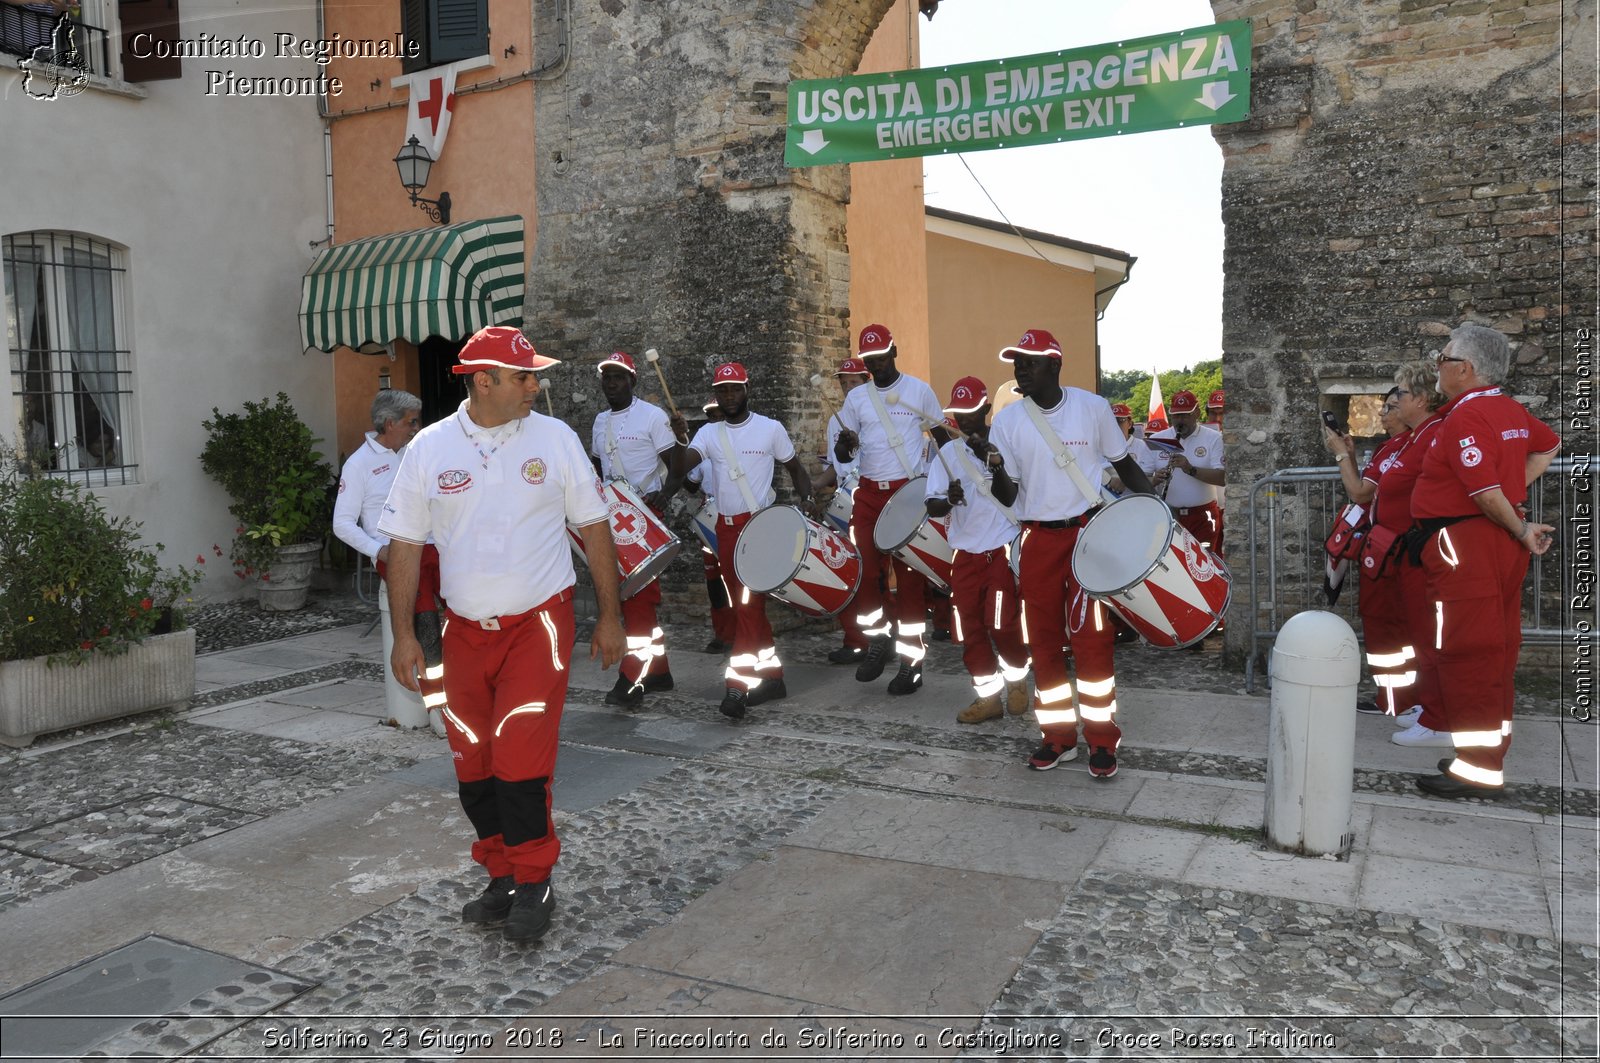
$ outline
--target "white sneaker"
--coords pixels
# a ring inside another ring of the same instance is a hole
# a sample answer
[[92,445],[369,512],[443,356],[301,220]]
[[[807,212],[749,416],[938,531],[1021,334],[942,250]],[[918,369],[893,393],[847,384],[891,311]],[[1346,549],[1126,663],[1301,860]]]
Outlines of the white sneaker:
[[1435,730],[1414,722],[1409,728],[1391,735],[1391,742],[1402,746],[1425,747],[1454,747],[1453,737],[1448,733]]
[[1422,712],[1422,705],[1414,705],[1409,708],[1398,713],[1392,718],[1395,725],[1401,728],[1408,727],[1419,719]]

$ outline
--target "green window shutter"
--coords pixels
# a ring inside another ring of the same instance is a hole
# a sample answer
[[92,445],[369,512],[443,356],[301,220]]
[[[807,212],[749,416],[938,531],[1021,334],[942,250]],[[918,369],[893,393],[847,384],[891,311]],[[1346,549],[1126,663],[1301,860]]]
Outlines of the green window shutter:
[[431,20],[428,49],[433,66],[486,54],[488,50],[488,33],[487,0],[432,0]]

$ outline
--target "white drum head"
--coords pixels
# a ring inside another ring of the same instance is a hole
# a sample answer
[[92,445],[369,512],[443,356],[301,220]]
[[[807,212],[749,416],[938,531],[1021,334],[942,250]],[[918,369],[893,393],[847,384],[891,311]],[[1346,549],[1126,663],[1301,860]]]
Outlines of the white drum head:
[[735,573],[739,581],[753,592],[765,594],[787,583],[802,564],[806,554],[809,529],[805,516],[793,506],[772,506],[758,512],[744,525],[734,550]]
[[891,553],[909,542],[928,515],[925,505],[926,489],[926,476],[920,476],[910,480],[893,494],[883,507],[874,529],[874,544],[881,553]]
[[1150,495],[1137,494],[1125,496],[1105,506],[1079,533],[1072,558],[1073,571],[1080,585],[1090,595],[1112,595],[1142,580],[1166,551],[1171,540],[1173,519],[1164,501]]

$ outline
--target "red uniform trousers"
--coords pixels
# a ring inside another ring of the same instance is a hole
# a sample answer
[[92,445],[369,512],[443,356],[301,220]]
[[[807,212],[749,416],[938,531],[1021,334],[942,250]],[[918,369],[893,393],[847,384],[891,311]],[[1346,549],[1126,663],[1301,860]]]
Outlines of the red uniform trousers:
[[1214,551],[1220,550],[1221,509],[1213,502],[1202,506],[1190,507],[1173,507],[1173,513],[1175,521],[1187,530],[1198,540]]
[[443,712],[463,807],[478,836],[471,854],[494,877],[513,874],[517,882],[538,882],[548,878],[561,848],[550,813],[550,789],[575,637],[571,587],[527,612],[495,619],[496,631],[448,612],[443,641],[449,706]]
[[1415,665],[1417,679],[1412,688],[1412,704],[1421,704],[1424,710],[1416,722],[1436,731],[1445,731],[1444,719],[1440,713],[1442,702],[1437,650],[1435,646],[1435,612],[1428,595],[1426,575],[1423,568],[1402,557],[1391,561],[1391,566],[1398,566],[1401,602],[1406,614],[1407,637],[1416,654]]
[[975,691],[980,698],[998,695],[1006,680],[1019,681],[1027,673],[1028,655],[1019,621],[1020,602],[1005,546],[981,553],[956,550],[953,556],[951,590],[954,638],[963,646],[963,663],[973,679]]
[[1358,610],[1362,620],[1366,662],[1378,690],[1377,704],[1389,717],[1405,711],[1415,704],[1422,704],[1417,685],[1420,675],[1417,664],[1417,651],[1411,635],[1411,624],[1404,596],[1404,586],[1395,560],[1391,560],[1389,570],[1377,577],[1372,577],[1362,567],[1359,585]]
[[752,592],[738,581],[734,560],[735,548],[740,535],[753,514],[717,517],[717,535],[719,562],[735,615],[735,633],[728,667],[725,673],[725,686],[729,689],[740,687],[750,691],[766,679],[781,680],[784,676],[782,665],[777,655],[773,633],[765,611],[766,595]]
[[1486,785],[1503,785],[1503,761],[1511,741],[1514,672],[1522,639],[1521,589],[1531,557],[1527,549],[1491,520],[1480,515],[1440,529],[1430,538],[1422,556],[1429,600],[1435,615],[1435,634],[1444,728],[1452,736],[1456,756],[1449,773],[1470,782]]
[[626,641],[626,652],[619,665],[619,675],[635,686],[641,686],[646,676],[670,674],[670,670],[663,632],[657,615],[662,596],[658,580],[652,580],[649,584],[621,603],[621,613]]
[[[879,552],[874,541],[874,532],[881,512],[891,495],[908,481],[903,479],[888,481],[862,479],[856,488],[850,526],[851,538],[861,558],[861,583],[855,597],[857,624],[867,637],[884,637],[894,633],[898,655],[913,664],[920,662],[925,654],[923,636],[927,623],[924,576],[897,558]],[[882,576],[884,568],[892,563],[896,587],[892,619],[884,599]]]
[[1062,647],[1069,647],[1076,665],[1078,693],[1085,739],[1090,746],[1104,746],[1116,751],[1122,732],[1115,721],[1114,631],[1108,610],[1085,593],[1072,573],[1071,558],[1081,526],[1081,517],[1067,528],[1049,528],[1024,520],[1020,585],[1028,646],[1034,647],[1035,715],[1045,739],[1062,745],[1076,744],[1078,714],[1072,707],[1073,688]]
[[[444,601],[440,592],[440,561],[438,551],[434,543],[423,544],[420,560],[418,589],[414,607],[414,614],[436,613],[444,607]],[[426,667],[422,675],[418,677],[420,691],[425,709],[432,710],[442,707],[447,701],[441,661],[425,660]],[[386,579],[386,562],[375,561],[375,568],[381,582]],[[428,653],[428,645],[423,648]]]
[[723,578],[720,562],[716,552],[701,543],[700,549],[711,614],[713,632],[716,640],[729,646],[733,644],[736,632],[736,619],[727,584]]

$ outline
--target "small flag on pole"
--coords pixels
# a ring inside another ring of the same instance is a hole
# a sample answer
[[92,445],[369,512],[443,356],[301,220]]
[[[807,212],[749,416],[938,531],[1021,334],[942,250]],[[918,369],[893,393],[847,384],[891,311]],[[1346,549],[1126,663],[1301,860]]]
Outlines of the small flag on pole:
[[1169,421],[1162,394],[1158,373],[1152,370],[1152,385],[1150,393],[1148,410],[1146,423],[1158,419],[1164,422]]

